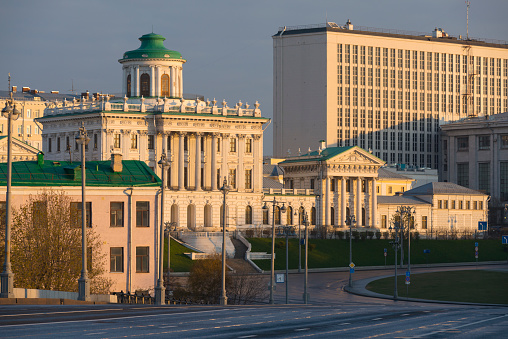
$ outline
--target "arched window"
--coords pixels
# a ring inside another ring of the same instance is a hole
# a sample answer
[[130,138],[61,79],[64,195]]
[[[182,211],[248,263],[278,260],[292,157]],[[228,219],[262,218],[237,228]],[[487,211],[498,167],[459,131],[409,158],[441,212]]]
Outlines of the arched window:
[[207,204],[204,208],[204,226],[207,227],[211,227],[212,225],[212,209],[211,205]]
[[131,81],[131,77],[130,73],[127,77],[127,88],[126,92],[127,97],[131,97],[131,87],[132,89]]
[[367,225],[366,224],[366,211],[364,207],[362,207],[362,224],[364,224],[359,226]]
[[174,204],[171,207],[171,222],[176,224],[177,226],[178,224],[178,205]]
[[148,74],[144,73],[140,76],[140,95],[146,97],[150,96],[150,77]]
[[350,208],[348,207],[346,207],[346,216],[350,216]]
[[281,212],[279,207],[277,206],[275,206],[275,211],[274,215],[275,221],[275,225],[280,225],[281,223]]
[[335,211],[334,207],[331,207],[330,209],[330,213],[331,219],[330,217],[331,225],[334,226],[335,224]]
[[269,223],[269,219],[268,221],[269,217],[268,218],[269,214],[269,213],[268,209],[264,209],[262,210],[263,212],[263,223],[264,225],[268,225]]
[[195,210],[195,206],[191,204],[192,205],[188,205],[187,210],[187,228],[191,229],[191,230],[195,228],[195,214],[196,216]]
[[316,208],[314,207],[312,207],[311,212],[311,225],[316,225]]
[[299,209],[299,224],[303,224],[304,222],[305,210],[302,205]]
[[286,219],[286,224],[288,225],[292,225],[293,223],[293,211],[292,207],[288,206],[287,208],[286,215],[287,221]]
[[252,207],[248,205],[247,205],[245,209],[245,224],[252,224]]
[[161,96],[164,97],[169,97],[170,93],[169,88],[169,77],[167,74],[163,74],[161,77]]

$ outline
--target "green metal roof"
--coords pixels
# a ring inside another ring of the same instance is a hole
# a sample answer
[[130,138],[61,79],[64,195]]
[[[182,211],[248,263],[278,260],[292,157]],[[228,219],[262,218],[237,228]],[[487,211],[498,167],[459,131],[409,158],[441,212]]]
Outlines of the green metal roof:
[[345,147],[329,147],[325,149],[319,155],[319,151],[313,151],[309,153],[302,155],[298,157],[289,159],[282,162],[279,164],[284,164],[296,162],[311,161],[318,161],[327,160],[336,156],[337,155],[358,146],[347,146]]
[[166,39],[162,36],[154,33],[148,33],[139,38],[141,45],[138,49],[130,51],[125,52],[122,59],[119,60],[120,62],[131,59],[145,59],[152,58],[173,59],[177,59],[185,61],[180,53],[176,51],[170,50],[165,47],[163,41]]
[[[12,163],[12,186],[81,186],[81,162],[57,161],[45,160],[41,166],[37,161],[21,161]],[[93,186],[118,187],[156,187],[161,185],[161,181],[158,177],[144,162],[135,160],[122,160],[123,168],[122,172],[114,172],[111,168],[111,161],[86,161],[86,186]],[[6,186],[7,170],[7,163],[0,163],[0,186]]]

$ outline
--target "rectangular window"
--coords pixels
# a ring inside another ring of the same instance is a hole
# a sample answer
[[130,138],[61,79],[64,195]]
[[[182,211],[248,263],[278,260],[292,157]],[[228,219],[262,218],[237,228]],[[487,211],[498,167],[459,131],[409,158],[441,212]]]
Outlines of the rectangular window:
[[[94,149],[97,149],[98,147],[98,134],[94,134]],[[67,138],[67,147],[69,147],[69,141]]]
[[237,151],[236,146],[236,138],[232,137],[230,139],[230,152],[235,152]]
[[438,200],[438,209],[442,209],[442,200]]
[[131,135],[131,149],[137,149],[138,147],[138,135],[133,133]]
[[48,152],[51,153],[52,151],[52,138],[48,138]]
[[387,217],[386,215],[382,215],[381,218],[381,228],[386,229],[387,227]]
[[232,189],[236,189],[236,169],[230,169],[229,172],[229,184]]
[[124,203],[122,202],[110,202],[110,227],[123,227],[123,211]]
[[123,262],[123,247],[111,247],[110,250],[110,272],[118,272],[120,273],[124,271]]
[[457,166],[457,184],[461,186],[468,187],[469,187],[469,163],[458,163]]
[[[78,220],[77,222],[73,224],[77,227],[81,227],[82,207],[82,203],[80,202],[71,202],[70,205],[72,219]],[[86,223],[85,221],[86,226],[91,228],[92,226],[92,203],[90,202],[86,202]]]
[[148,273],[149,271],[149,247],[136,247],[136,273]]
[[253,139],[247,138],[245,142],[245,152],[248,153],[252,153],[252,140]]
[[479,163],[478,166],[478,190],[483,191],[487,194],[491,193],[490,192],[490,163]]
[[121,146],[121,135],[119,133],[115,133],[117,134],[114,134],[114,148],[120,148]]
[[154,149],[155,141],[155,136],[153,135],[148,135],[148,149]]
[[501,201],[507,201],[508,199],[508,162],[500,162],[500,195]]
[[314,188],[315,185],[314,184],[315,180],[314,179],[310,179],[310,189],[314,189],[315,187]]
[[57,152],[60,152],[61,150],[61,140],[59,136],[57,139]]
[[457,140],[457,151],[468,151],[469,142],[468,137],[458,137]]
[[245,172],[245,189],[252,189],[252,170],[250,169],[246,169]]
[[427,229],[427,216],[422,216],[422,229]]
[[137,201],[136,204],[136,227],[149,227],[149,202],[147,201]]
[[490,149],[490,136],[488,135],[478,136],[479,146],[479,150],[486,150]]

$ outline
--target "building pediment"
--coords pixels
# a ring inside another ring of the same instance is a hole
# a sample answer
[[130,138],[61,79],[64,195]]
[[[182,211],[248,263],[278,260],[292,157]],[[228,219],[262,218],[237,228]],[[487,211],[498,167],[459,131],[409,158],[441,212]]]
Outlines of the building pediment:
[[327,164],[334,165],[355,165],[359,166],[363,165],[368,166],[378,166],[380,167],[384,165],[384,161],[376,157],[370,153],[358,147],[354,147],[331,158],[327,160]]
[[[15,138],[12,138],[12,156],[13,161],[30,160],[36,160],[39,150]],[[0,162],[7,162],[8,139],[6,135],[0,139]]]

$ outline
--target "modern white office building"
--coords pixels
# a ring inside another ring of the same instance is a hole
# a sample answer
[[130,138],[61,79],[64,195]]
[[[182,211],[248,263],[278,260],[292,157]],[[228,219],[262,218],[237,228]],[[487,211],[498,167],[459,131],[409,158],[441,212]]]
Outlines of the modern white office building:
[[283,27],[273,36],[274,134],[274,157],[285,156],[289,150],[295,155],[299,150],[305,152],[320,139],[324,139],[328,147],[358,146],[371,152],[389,164],[401,163],[413,166],[437,169],[440,161],[439,125],[470,116],[492,115],[507,111],[508,103],[508,43],[450,36],[439,28],[428,34],[354,26],[348,21],[344,27],[331,22],[311,26]]

